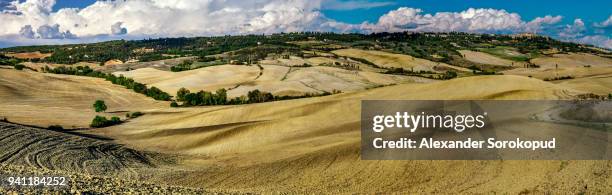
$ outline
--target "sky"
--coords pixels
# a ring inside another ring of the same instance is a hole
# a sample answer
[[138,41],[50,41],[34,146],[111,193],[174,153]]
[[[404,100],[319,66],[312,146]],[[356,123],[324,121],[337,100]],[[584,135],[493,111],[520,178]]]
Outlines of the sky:
[[427,32],[444,32],[457,31],[475,33],[493,33],[504,34],[530,32],[550,36],[560,40],[584,43],[612,49],[612,0],[585,0],[581,1],[559,0],[403,0],[399,1],[385,0],[222,0],[121,0],[107,1],[85,0],[0,0],[0,47],[24,45],[82,43],[120,39],[136,39],[166,37],[181,37],[250,34],[267,34],[283,32],[318,31],[346,33],[400,32],[404,31]]

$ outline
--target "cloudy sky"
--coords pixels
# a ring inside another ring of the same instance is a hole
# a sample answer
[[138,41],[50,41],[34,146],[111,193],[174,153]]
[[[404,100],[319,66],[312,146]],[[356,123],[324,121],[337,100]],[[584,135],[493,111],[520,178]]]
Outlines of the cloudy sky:
[[188,0],[121,0],[107,1],[83,0],[0,0],[0,47],[21,45],[93,42],[117,39],[136,39],[162,37],[227,35],[309,31],[329,31],[343,33],[351,32],[368,33],[374,32],[423,31],[445,32],[456,31],[479,33],[510,33],[533,32],[550,36],[563,40],[592,44],[612,49],[612,1],[608,0],[589,1],[549,0],[404,0],[400,1],[384,0]]

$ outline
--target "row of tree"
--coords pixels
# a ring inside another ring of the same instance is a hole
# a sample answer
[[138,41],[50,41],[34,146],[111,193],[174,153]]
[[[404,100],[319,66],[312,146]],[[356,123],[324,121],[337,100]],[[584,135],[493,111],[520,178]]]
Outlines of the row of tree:
[[459,75],[454,71],[450,71],[450,70],[443,73],[442,74],[431,71],[427,71],[421,70],[420,71],[408,70],[401,68],[385,68],[388,70],[383,73],[386,74],[403,75],[412,76],[416,76],[433,79],[445,80],[449,80],[457,77]]
[[573,78],[575,77],[571,76],[567,75],[569,76],[561,76],[550,78],[545,78],[542,80],[547,81],[551,81],[564,80],[575,79]]
[[10,66],[14,66],[19,64],[23,62],[24,61],[16,58],[13,58],[0,54],[0,65]]
[[[346,34],[308,32],[304,33],[285,33],[269,35],[253,35],[183,38],[166,38],[131,41],[119,40],[88,44],[32,46],[5,48],[0,49],[4,52],[30,52],[39,51],[45,53],[54,53],[41,61],[65,64],[72,64],[85,61],[96,62],[105,62],[112,59],[127,61],[131,59],[137,59],[141,61],[150,61],[171,58],[168,54],[174,56],[206,56],[230,52],[234,55],[231,60],[246,62],[264,58],[269,54],[293,53],[291,55],[299,55],[303,49],[312,50],[323,50],[330,44],[368,49],[379,49],[406,54],[435,61],[450,62],[453,56],[460,56],[459,49],[472,49],[486,47],[509,46],[517,48],[521,53],[540,53],[541,50],[554,48],[566,52],[582,52],[597,53],[601,51],[573,43],[559,41],[546,37],[537,36],[531,37],[516,37],[504,35],[473,34],[456,32],[444,33],[409,33],[405,32],[364,34]],[[323,48],[303,48],[293,42],[315,40],[324,41]],[[150,51],[142,52],[143,47]]]
[[173,72],[178,72],[190,70],[192,69],[193,61],[191,60],[185,60],[179,64],[171,67],[170,70]]
[[17,70],[22,70],[27,67],[21,63],[25,61],[15,58],[10,57],[0,54],[0,65],[3,66],[12,66]]
[[282,100],[294,99],[329,95],[342,92],[338,90],[334,90],[331,94],[330,92],[325,92],[318,94],[308,93],[301,96],[276,96],[271,93],[258,90],[253,90],[248,92],[246,96],[242,96],[233,98],[228,98],[226,89],[218,89],[215,93],[201,90],[201,91],[192,93],[188,89],[182,88],[177,91],[176,100],[181,103],[180,105],[176,102],[172,102],[171,105],[173,107],[185,107],[198,106],[221,105],[237,105],[244,104],[259,103]]
[[[202,90],[198,92],[191,93],[188,89],[182,88],[177,91],[176,100],[182,102],[182,106],[191,106],[214,105],[224,105],[228,104],[227,91],[226,89],[219,89],[214,93]],[[172,106],[177,106],[176,104]]]
[[148,88],[145,84],[139,83],[130,78],[124,77],[123,75],[117,76],[110,73],[104,73],[94,70],[87,66],[77,66],[76,68],[70,67],[61,66],[56,68],[51,68],[46,65],[43,69],[44,72],[57,74],[61,74],[83,76],[102,78],[106,79],[114,84],[121,85],[129,89],[131,89],[135,92],[143,94],[157,100],[165,101],[169,101],[173,98],[168,93],[164,92],[158,88],[154,87]]

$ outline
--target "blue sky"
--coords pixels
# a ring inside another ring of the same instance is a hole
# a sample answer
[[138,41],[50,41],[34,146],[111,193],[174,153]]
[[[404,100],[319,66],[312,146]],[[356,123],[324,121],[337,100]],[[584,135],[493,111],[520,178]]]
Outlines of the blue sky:
[[56,10],[56,11],[62,8],[83,8],[92,4],[97,1],[95,0],[58,0],[55,6],[54,5],[54,10]]
[[590,0],[581,1],[559,0],[405,0],[401,1],[381,0],[255,0],[250,1],[238,0],[182,0],[178,1],[164,0],[137,0],[103,1],[98,3],[94,0],[0,0],[0,20],[4,28],[0,29],[0,47],[20,45],[77,43],[102,41],[117,39],[138,39],[154,37],[202,36],[310,31],[353,32],[367,33],[378,32],[425,31],[442,32],[457,31],[475,33],[510,33],[533,32],[562,40],[591,44],[612,49],[612,0]]

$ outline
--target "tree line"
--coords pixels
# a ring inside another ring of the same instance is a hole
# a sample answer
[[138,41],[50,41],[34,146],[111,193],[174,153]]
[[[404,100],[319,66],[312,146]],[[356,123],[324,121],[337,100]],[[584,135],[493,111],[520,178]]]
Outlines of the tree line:
[[5,66],[12,66],[17,70],[22,70],[27,67],[25,67],[23,64],[20,64],[25,61],[15,58],[10,57],[0,54],[0,65]]
[[[271,93],[262,91],[256,89],[248,92],[246,96],[242,96],[233,98],[228,98],[226,89],[219,89],[215,93],[202,90],[197,92],[192,92],[186,88],[182,88],[177,91],[176,100],[171,103],[171,107],[184,107],[199,106],[222,105],[235,105],[267,102],[274,101],[295,99],[311,97],[324,96],[342,92],[338,90],[334,90],[332,93],[328,92],[324,92],[319,94],[309,93],[299,96],[276,96]],[[178,102],[181,102],[180,106]]]
[[95,71],[88,66],[77,66],[76,68],[63,66],[52,68],[45,66],[43,69],[44,72],[56,74],[60,74],[82,76],[94,77],[99,78],[103,78],[108,81],[112,83],[117,85],[121,85],[129,89],[131,89],[135,92],[143,94],[156,100],[169,101],[173,98],[168,93],[164,92],[158,88],[154,87],[148,88],[145,84],[139,83],[130,78],[128,78],[122,75],[116,76],[110,73],[103,73],[99,71]]
[[[332,94],[341,93],[341,91],[337,90],[330,92],[325,91],[318,94],[312,93],[308,93],[301,96],[276,96],[271,93],[258,90],[249,91],[246,96],[242,96],[233,98],[229,98],[226,89],[220,89],[214,92],[210,92],[202,90],[197,92],[192,92],[184,88],[180,88],[176,94],[176,100],[171,103],[171,107],[185,107],[198,106],[221,105],[235,105],[257,103],[284,100],[304,98],[330,95]],[[122,75],[118,76],[108,73],[104,73],[94,70],[87,66],[77,66],[76,68],[63,66],[52,68],[45,66],[42,71],[49,73],[93,77],[106,79],[114,84],[121,85],[138,93],[154,98],[155,100],[170,101],[173,97],[167,93],[155,87],[148,88],[145,84],[139,83]]]
[[387,70],[383,73],[385,74],[402,75],[411,76],[415,76],[427,78],[431,79],[448,80],[456,78],[459,75],[454,71],[449,70],[443,73],[437,73],[432,71],[418,70],[420,71],[408,70],[401,68],[384,68]]
[[179,64],[171,67],[170,70],[173,72],[178,72],[190,70],[192,69],[193,61],[191,60],[185,60]]
[[24,61],[16,58],[9,57],[1,54],[0,54],[0,65],[13,66],[14,66],[22,62]]
[[[306,32],[302,33],[284,33],[269,35],[252,35],[182,38],[166,38],[131,41],[121,40],[87,44],[12,47],[0,49],[5,52],[28,52],[39,51],[45,53],[53,53],[52,55],[39,61],[63,64],[72,64],[85,61],[92,62],[104,62],[114,59],[125,61],[132,60],[153,61],[171,58],[175,56],[198,56],[202,57],[229,52],[233,53],[232,60],[248,63],[264,58],[269,54],[291,53],[299,56],[302,49],[313,50],[325,50],[322,48],[304,48],[292,43],[298,41],[317,40],[322,41],[326,44],[335,44],[347,47],[382,50],[405,54],[438,62],[453,63],[453,59],[462,55],[456,50],[463,49],[472,49],[487,47],[508,46],[517,48],[522,54],[539,53],[543,50],[555,48],[563,52],[577,52],[602,53],[600,51],[574,43],[564,42],[541,36],[529,37],[515,37],[508,35],[471,34],[458,32],[442,33],[408,33],[404,32],[390,33],[358,34],[346,34]],[[142,48],[151,49],[143,53]]]

